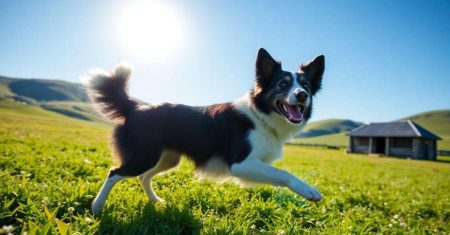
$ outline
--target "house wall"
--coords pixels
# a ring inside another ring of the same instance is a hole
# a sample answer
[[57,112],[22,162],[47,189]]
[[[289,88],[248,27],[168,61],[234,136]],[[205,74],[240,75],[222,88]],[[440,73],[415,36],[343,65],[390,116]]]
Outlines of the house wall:
[[393,138],[389,138],[389,156],[408,157],[413,158],[414,156],[415,151],[414,149],[415,143],[413,138],[407,138],[391,137]]
[[[406,157],[410,158],[419,159],[436,160],[436,156],[437,150],[436,145],[436,141],[432,140],[417,138],[393,137],[385,138],[385,149],[384,154],[388,156]],[[373,140],[377,138],[363,137],[350,137],[350,144],[349,148],[350,152],[357,153],[372,153],[376,147],[376,141]],[[372,147],[372,151],[370,151],[370,147]]]
[[365,137],[349,137],[352,139],[351,142],[352,145],[350,149],[352,153],[369,153],[369,138]]
[[433,144],[433,153],[431,161],[432,160],[437,160],[438,151],[437,146],[437,142],[436,140],[432,140]]
[[417,149],[417,151],[416,158],[419,159],[436,160],[436,142],[435,140],[423,139],[416,139]]
[[389,151],[389,155],[393,156],[406,157],[413,157],[413,150],[411,148],[407,148],[391,147]]

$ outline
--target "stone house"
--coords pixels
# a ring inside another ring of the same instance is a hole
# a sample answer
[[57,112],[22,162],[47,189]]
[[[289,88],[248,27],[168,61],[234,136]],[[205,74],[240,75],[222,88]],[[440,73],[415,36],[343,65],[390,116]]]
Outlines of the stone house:
[[356,153],[381,154],[388,156],[394,156],[417,159],[436,160],[437,150],[437,140],[441,140],[440,137],[427,130],[411,120],[384,123],[372,123],[368,125],[364,125],[353,130],[348,133],[349,139],[349,152]]

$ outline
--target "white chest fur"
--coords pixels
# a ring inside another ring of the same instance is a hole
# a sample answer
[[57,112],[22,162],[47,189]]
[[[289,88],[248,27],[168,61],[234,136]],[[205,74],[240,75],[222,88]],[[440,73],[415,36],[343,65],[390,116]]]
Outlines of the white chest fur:
[[246,94],[243,98],[237,99],[233,104],[235,108],[248,116],[252,120],[255,125],[254,129],[249,132],[249,141],[252,147],[252,150],[248,158],[256,158],[266,163],[271,163],[276,160],[281,158],[283,153],[283,145],[303,128],[304,124],[297,125],[290,123],[278,114],[272,113],[268,115],[260,112],[251,107],[250,99],[250,95]]
[[252,147],[252,150],[248,158],[257,158],[263,162],[271,164],[274,161],[281,158],[283,153],[283,148],[282,150],[283,143],[281,143],[273,136],[274,134],[261,127],[257,126],[256,128],[249,133],[249,141]]

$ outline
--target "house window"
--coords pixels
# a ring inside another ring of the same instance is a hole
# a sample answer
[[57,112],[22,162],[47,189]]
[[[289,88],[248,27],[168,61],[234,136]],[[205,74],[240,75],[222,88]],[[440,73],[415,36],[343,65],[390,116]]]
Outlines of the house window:
[[369,144],[369,138],[365,137],[357,137],[359,138],[355,138],[354,141],[355,141],[354,143],[355,145],[364,146],[368,146]]
[[392,138],[392,147],[397,148],[412,148],[412,139],[410,138]]

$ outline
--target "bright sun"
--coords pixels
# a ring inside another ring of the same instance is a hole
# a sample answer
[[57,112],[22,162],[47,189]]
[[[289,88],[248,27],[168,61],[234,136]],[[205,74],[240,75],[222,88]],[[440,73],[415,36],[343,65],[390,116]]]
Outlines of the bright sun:
[[147,58],[161,59],[168,56],[178,49],[181,45],[183,37],[183,28],[180,19],[175,10],[163,2],[155,1],[140,1],[131,3],[123,9],[118,18],[118,31],[120,40],[129,53]]

